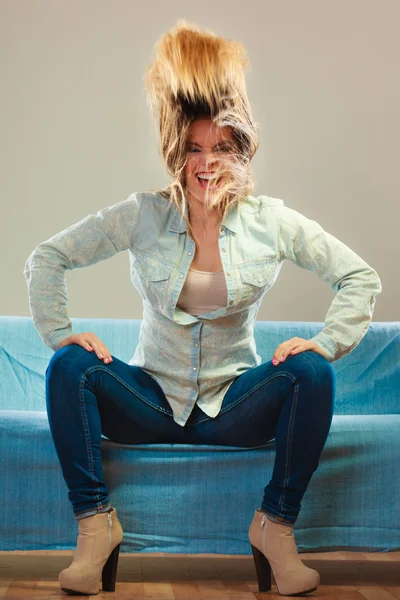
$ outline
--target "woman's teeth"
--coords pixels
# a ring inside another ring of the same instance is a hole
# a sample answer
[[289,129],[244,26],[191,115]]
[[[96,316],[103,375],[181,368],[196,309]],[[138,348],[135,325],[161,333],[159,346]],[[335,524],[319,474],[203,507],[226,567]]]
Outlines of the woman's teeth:
[[217,183],[214,183],[215,179],[215,177],[213,176],[209,176],[205,177],[201,176],[197,176],[200,186],[204,189],[211,189],[218,186],[220,182],[220,178]]

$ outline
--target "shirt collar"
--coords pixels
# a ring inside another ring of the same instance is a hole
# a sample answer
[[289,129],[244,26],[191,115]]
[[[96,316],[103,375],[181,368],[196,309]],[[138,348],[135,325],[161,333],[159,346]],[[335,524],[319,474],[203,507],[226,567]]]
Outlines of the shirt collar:
[[[171,212],[168,224],[168,230],[180,233],[187,232],[187,226],[179,211],[173,201],[171,201]],[[237,203],[229,207],[221,224],[223,226],[236,234],[237,232],[239,213],[239,207]],[[186,203],[185,210],[185,216],[188,217],[188,209]]]

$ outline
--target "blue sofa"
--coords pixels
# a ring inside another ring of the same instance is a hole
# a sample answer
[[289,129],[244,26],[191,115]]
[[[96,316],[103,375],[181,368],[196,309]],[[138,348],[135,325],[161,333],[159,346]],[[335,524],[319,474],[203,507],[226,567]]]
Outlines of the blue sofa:
[[[336,375],[336,399],[332,425],[320,462],[302,502],[302,509],[295,525],[295,536],[299,552],[345,550],[384,551],[400,550],[400,322],[371,323],[365,337],[351,353],[332,364]],[[227,446],[163,444],[120,445],[102,437],[103,466],[111,502],[117,509],[124,531],[121,552],[211,553],[218,554],[252,554],[247,532],[255,510],[260,506],[264,488],[271,476],[275,453],[273,441],[252,449]],[[0,529],[0,550],[75,550],[78,530],[51,437],[45,405],[44,374],[53,352],[42,341],[30,317],[4,316],[0,318],[0,485],[2,496],[2,525]],[[114,356],[128,362],[138,341],[140,320],[71,318],[74,332],[94,331],[106,344]],[[324,323],[255,321],[255,336],[258,352],[264,361],[270,360],[278,344],[295,336],[309,339],[323,328]]]

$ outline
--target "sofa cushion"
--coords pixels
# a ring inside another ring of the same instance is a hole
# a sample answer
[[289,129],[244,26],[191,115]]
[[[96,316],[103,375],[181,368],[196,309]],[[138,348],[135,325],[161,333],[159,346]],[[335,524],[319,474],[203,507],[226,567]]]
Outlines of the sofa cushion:
[[[165,444],[125,445],[112,442],[103,436],[102,451],[104,477],[109,489],[111,502],[116,508],[124,530],[123,552],[145,552],[251,554],[247,533],[255,509],[260,506],[264,488],[271,477],[275,453],[274,441],[253,449],[224,446]],[[317,469],[304,496],[302,509],[296,523],[296,541],[299,551],[364,550],[399,550],[400,515],[397,504],[400,485],[400,447],[399,443],[400,415],[369,415],[343,416],[333,416],[331,429]],[[41,411],[0,410],[0,488],[3,494],[0,550],[71,550],[76,548],[77,526],[52,440],[46,412]]]

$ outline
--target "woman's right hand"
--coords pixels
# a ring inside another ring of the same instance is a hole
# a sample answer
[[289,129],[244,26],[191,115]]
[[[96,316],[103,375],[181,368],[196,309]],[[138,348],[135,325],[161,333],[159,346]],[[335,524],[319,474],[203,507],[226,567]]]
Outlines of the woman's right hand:
[[104,360],[106,364],[113,361],[111,354],[105,344],[92,332],[86,332],[79,334],[74,334],[60,341],[58,345],[57,350],[65,346],[73,344],[77,344],[89,351],[93,351],[94,350],[97,356],[100,360]]

